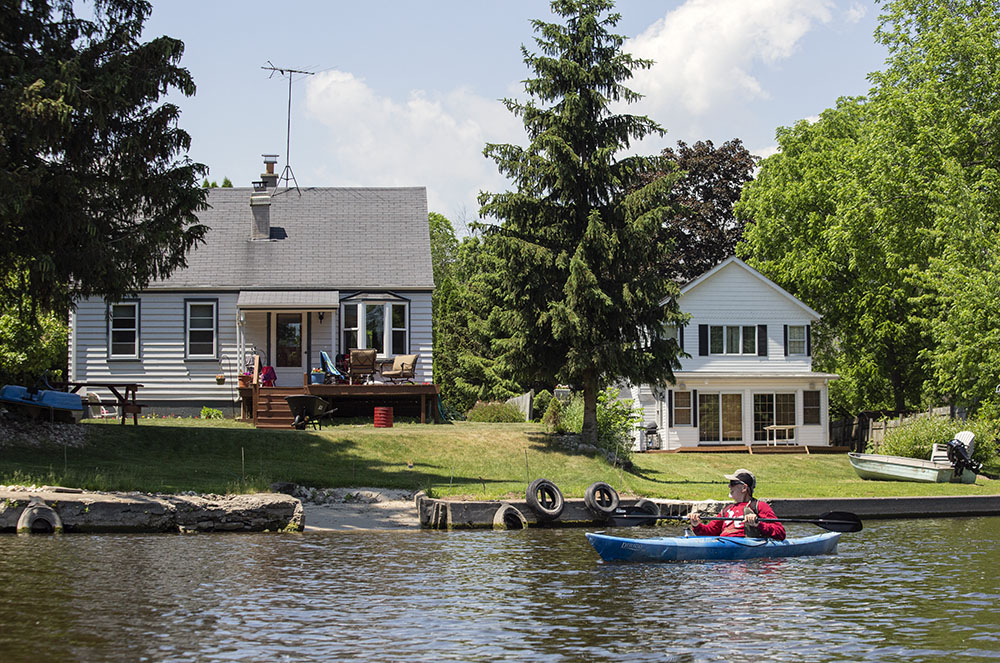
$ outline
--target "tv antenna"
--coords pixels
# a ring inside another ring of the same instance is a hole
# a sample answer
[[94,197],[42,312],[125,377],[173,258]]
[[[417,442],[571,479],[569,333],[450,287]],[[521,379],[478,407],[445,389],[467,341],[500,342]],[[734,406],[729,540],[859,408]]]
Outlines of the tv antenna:
[[316,72],[312,72],[279,67],[274,66],[269,59],[266,66],[260,68],[271,71],[270,78],[277,72],[282,76],[288,75],[288,105],[286,135],[286,164],[278,178],[276,184],[276,188],[283,179],[286,184],[286,192],[290,187],[290,182],[294,184],[296,191],[301,195],[296,179],[290,165],[290,125],[292,90],[292,82],[294,74],[308,75],[312,75]]

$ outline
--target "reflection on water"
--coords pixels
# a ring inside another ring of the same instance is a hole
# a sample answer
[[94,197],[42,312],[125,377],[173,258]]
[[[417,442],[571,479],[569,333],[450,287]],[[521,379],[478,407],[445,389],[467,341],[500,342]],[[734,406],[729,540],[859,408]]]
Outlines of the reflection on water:
[[[507,532],[346,532],[293,535],[120,535],[0,538],[0,657],[3,661],[274,660],[491,660],[826,661],[975,661],[1000,659],[1000,582],[993,566],[1000,538],[1000,518],[869,522],[862,533],[843,535],[838,555],[774,560],[648,564],[602,564],[578,529]],[[793,535],[816,531],[804,524]]]

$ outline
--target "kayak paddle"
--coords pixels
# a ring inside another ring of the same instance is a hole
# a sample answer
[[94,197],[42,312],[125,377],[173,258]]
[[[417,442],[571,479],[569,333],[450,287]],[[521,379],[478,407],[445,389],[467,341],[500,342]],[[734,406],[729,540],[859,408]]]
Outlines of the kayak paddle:
[[[863,524],[858,516],[849,512],[834,511],[825,513],[814,519],[803,518],[805,519],[788,518],[776,519],[760,518],[757,522],[779,522],[783,523],[792,522],[811,523],[829,531],[842,532],[857,532],[863,530]],[[650,524],[658,519],[681,520],[688,520],[688,516],[681,516],[671,515],[663,516],[648,514],[624,514],[612,516],[613,521],[625,520],[625,524]],[[701,519],[704,521],[732,521],[743,520],[743,518],[712,517]]]

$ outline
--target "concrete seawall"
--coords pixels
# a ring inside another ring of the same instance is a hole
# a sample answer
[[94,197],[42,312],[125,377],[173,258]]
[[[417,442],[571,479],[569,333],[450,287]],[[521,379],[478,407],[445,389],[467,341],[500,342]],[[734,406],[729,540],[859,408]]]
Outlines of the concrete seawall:
[[262,494],[223,496],[197,496],[151,495],[132,493],[91,493],[55,487],[46,487],[33,491],[0,491],[0,532],[30,531],[97,532],[115,532],[300,531],[303,527],[303,510],[300,500],[284,494]]
[[[1000,495],[987,496],[953,496],[929,497],[769,499],[779,518],[813,518],[830,511],[850,511],[863,518],[878,519],[1000,515]],[[566,499],[563,511],[555,521],[542,522],[524,500],[498,501],[467,501],[459,502],[430,498],[422,492],[414,496],[421,527],[435,529],[478,529],[509,528],[502,521],[502,516],[514,508],[523,518],[524,526],[601,526],[605,523],[589,511],[581,499]],[[728,501],[691,501],[652,499],[661,516],[684,516],[696,508],[703,513],[717,513]],[[638,500],[621,499],[621,507],[634,506]]]

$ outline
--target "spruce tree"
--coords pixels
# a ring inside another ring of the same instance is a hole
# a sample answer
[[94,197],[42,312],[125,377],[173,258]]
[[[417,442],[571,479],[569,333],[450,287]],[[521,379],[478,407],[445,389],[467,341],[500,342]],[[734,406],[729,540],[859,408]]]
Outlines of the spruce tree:
[[663,159],[621,155],[634,140],[664,131],[648,117],[612,113],[611,104],[635,102],[640,96],[624,86],[634,70],[652,64],[622,52],[623,37],[610,32],[620,19],[609,0],[554,0],[550,7],[565,23],[533,22],[539,54],[521,48],[532,77],[524,82],[528,101],[504,100],[508,109],[523,120],[528,145],[488,144],[484,151],[517,188],[510,192],[480,194],[481,215],[500,222],[490,227],[503,261],[503,334],[494,344],[502,359],[524,382],[567,383],[582,389],[585,401],[583,439],[597,443],[596,409],[598,392],[603,386],[624,382],[664,385],[672,381],[679,348],[668,330],[683,321],[676,304],[676,286],[658,270],[666,247],[659,242],[660,228],[671,213],[666,199],[675,178],[665,177],[640,187],[643,175],[665,167]]

